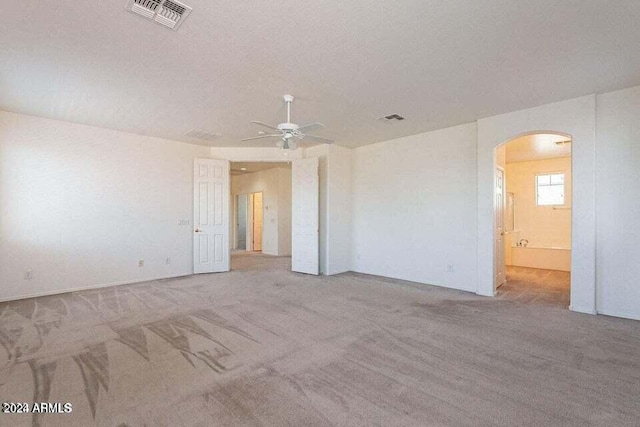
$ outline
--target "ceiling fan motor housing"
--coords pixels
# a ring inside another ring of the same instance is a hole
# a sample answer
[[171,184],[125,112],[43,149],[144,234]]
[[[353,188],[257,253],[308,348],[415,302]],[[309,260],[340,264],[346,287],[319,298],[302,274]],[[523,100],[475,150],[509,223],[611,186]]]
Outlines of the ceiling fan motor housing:
[[291,123],[282,123],[278,125],[277,124],[277,128],[282,131],[289,131],[298,130],[299,126],[297,124]]

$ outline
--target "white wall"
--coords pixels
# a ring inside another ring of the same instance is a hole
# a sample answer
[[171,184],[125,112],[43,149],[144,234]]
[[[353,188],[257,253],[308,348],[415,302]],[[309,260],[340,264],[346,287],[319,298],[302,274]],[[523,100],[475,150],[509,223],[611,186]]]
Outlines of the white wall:
[[[233,176],[231,178],[231,191],[233,199],[240,194],[247,194],[259,192],[263,192],[263,220],[262,253],[270,255],[289,255],[291,251],[291,225],[291,170],[284,168],[274,168],[253,173]],[[280,217],[284,215],[285,225],[288,217],[289,228],[280,226]],[[282,246],[279,245],[282,238]],[[284,194],[288,191],[288,196]]]
[[640,319],[640,108],[640,87],[597,96],[597,121],[598,127],[597,150],[597,264],[598,312],[610,315]]
[[351,239],[352,219],[351,215],[352,201],[352,191],[351,150],[337,145],[329,145],[328,150],[327,181],[327,195],[328,199],[327,208],[327,259],[326,274],[330,275],[345,272],[351,270]]
[[[551,248],[549,247],[571,249],[571,222],[572,190],[571,157],[557,158],[506,164],[506,191],[514,193],[515,201],[515,229],[517,233],[516,240],[527,239],[529,247]],[[536,175],[543,173],[557,173],[559,172],[565,173],[565,205],[561,207],[543,206],[538,206],[536,199]]]
[[483,119],[478,121],[478,160],[477,164],[478,184],[477,198],[478,202],[478,243],[477,252],[478,279],[477,292],[482,295],[494,295],[494,239],[493,188],[496,147],[516,137],[529,133],[568,133],[572,138],[573,207],[572,227],[571,310],[595,314],[596,229],[595,214],[595,148],[596,110],[595,95],[575,99]]
[[[476,292],[476,194],[476,150],[477,136],[475,123],[356,148],[352,151],[353,199],[352,217],[353,227],[352,241],[353,267],[355,271]],[[453,265],[453,272],[447,272],[449,263]]]
[[[191,274],[193,270],[192,258],[193,184],[193,158],[210,156],[208,148],[177,142],[4,112],[0,112],[0,300],[57,292],[84,287]],[[23,277],[26,270],[33,270],[33,279],[26,281]],[[188,225],[178,226],[178,220],[189,220]],[[138,259],[144,259],[144,267],[138,267]]]
[[291,256],[292,228],[292,173],[291,169],[278,168],[279,187],[278,202],[279,209],[278,214],[278,253],[282,256]]
[[352,183],[351,170],[351,150],[337,145],[317,145],[305,149],[304,157],[319,157],[319,176],[320,208],[319,219],[320,273],[327,275],[337,274],[351,270],[351,187]]

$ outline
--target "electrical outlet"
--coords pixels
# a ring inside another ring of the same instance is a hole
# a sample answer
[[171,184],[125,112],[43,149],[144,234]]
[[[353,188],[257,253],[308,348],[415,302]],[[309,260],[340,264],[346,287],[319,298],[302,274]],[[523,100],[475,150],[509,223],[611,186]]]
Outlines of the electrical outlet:
[[144,267],[144,260],[142,259],[138,261],[138,266],[140,267]]
[[171,263],[171,261],[169,257],[166,258],[166,263],[167,265]]
[[33,274],[31,270],[28,270],[24,272],[24,279],[27,280],[31,280],[33,278]]
[[447,264],[447,268],[446,271],[449,272],[454,272],[454,264]]

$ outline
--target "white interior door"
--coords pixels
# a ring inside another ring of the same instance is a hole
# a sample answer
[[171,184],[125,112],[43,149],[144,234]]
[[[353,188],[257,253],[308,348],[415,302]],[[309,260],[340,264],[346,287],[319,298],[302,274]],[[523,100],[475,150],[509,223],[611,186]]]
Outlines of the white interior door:
[[229,169],[229,162],[225,160],[205,159],[195,159],[194,166],[194,273],[226,272],[230,270],[229,239],[230,230],[229,215],[230,186]]
[[504,233],[505,193],[505,187],[504,170],[500,168],[496,168],[495,173],[494,209],[495,221],[495,286],[496,288],[503,284],[506,280],[505,252]]
[[307,158],[293,161],[292,170],[292,271],[316,275],[319,275],[319,191],[318,158]]

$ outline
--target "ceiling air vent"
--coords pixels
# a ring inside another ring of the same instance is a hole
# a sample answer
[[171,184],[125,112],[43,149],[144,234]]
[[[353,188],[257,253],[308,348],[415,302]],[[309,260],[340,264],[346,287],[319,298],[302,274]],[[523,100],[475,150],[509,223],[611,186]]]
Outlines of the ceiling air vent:
[[184,135],[190,138],[202,140],[207,141],[213,141],[217,139],[220,135],[207,132],[202,130],[193,129],[189,131]]
[[126,9],[174,30],[177,30],[182,23],[190,13],[192,8],[181,3],[175,0],[127,0]]
[[397,114],[393,114],[385,116],[379,118],[379,120],[386,122],[398,121],[402,121],[406,119],[405,118]]

